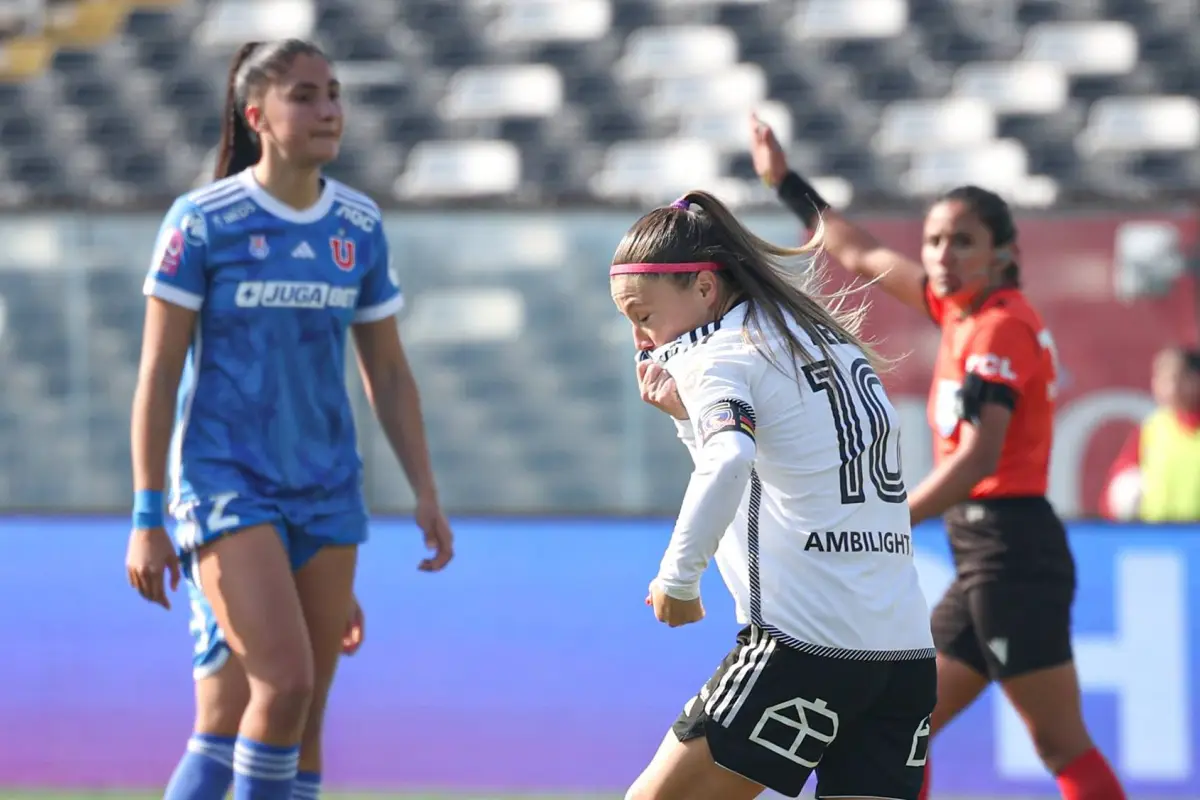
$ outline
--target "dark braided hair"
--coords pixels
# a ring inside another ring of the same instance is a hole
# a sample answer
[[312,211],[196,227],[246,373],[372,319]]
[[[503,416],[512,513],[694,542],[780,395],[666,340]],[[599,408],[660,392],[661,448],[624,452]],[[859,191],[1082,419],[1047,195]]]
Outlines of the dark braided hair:
[[213,178],[219,180],[240,172],[257,163],[261,157],[261,145],[257,136],[245,119],[245,107],[250,100],[259,96],[264,89],[286,71],[298,55],[325,56],[321,49],[311,42],[298,39],[287,39],[274,42],[250,42],[241,46],[232,60],[228,80],[221,137]]
[[[1009,248],[1017,242],[1017,231],[1014,219],[1008,204],[999,195],[974,185],[966,185],[952,189],[938,198],[936,202],[958,201],[967,205],[991,233],[994,247],[999,248]],[[1020,287],[1020,267],[1010,255],[1009,262],[1003,270],[1002,277],[1005,286]]]

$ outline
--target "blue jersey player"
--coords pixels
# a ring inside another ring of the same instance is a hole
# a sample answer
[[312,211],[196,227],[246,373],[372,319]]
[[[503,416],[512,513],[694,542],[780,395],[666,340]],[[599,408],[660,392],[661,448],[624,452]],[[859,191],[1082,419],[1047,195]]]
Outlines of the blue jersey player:
[[[320,173],[338,152],[343,120],[336,79],[327,58],[311,43],[290,40],[242,46],[231,69],[215,183],[178,199],[165,218],[145,289],[148,300],[132,427],[135,502],[127,565],[130,581],[145,599],[168,606],[164,572],[176,587],[181,566],[193,598],[198,708],[197,729],[166,793],[167,800],[218,800],[232,786],[235,800],[275,800],[318,796],[321,722],[353,601],[357,548],[367,537],[361,466],[345,379],[346,333],[352,330],[367,394],[417,496],[416,517],[433,555],[420,566],[439,571],[452,557],[452,535],[439,505],[425,442],[419,397],[393,320],[403,301],[389,262],[380,212],[372,200]],[[168,474],[178,556],[163,527],[163,475]],[[232,708],[237,724],[207,710]]]

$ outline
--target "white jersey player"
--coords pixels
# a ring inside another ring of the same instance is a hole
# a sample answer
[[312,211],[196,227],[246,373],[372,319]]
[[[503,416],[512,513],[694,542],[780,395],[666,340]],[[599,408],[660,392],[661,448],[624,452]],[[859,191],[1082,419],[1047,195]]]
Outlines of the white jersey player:
[[741,629],[734,648],[676,721],[654,760],[626,795],[637,800],[734,800],[756,797],[765,787],[796,797],[815,770],[818,797],[916,799],[921,787],[931,714],[936,698],[936,672],[929,614],[913,561],[909,506],[900,467],[898,416],[873,368],[875,357],[855,333],[862,314],[834,315],[800,286],[776,259],[808,251],[775,247],[749,233],[717,199],[703,192],[690,192],[670,207],[649,212],[626,234],[613,260],[611,284],[614,301],[633,324],[643,398],[672,415],[696,465],[666,553],[647,599],[659,620],[675,627],[702,619],[699,580],[713,557],[735,601]]

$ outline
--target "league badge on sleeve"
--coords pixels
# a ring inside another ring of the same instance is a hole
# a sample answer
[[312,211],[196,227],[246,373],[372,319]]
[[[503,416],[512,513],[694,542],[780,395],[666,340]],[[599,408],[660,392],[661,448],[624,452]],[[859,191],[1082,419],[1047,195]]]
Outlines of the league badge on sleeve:
[[178,228],[174,227],[163,231],[157,244],[155,255],[152,262],[156,271],[166,277],[176,276],[185,247],[185,234]]

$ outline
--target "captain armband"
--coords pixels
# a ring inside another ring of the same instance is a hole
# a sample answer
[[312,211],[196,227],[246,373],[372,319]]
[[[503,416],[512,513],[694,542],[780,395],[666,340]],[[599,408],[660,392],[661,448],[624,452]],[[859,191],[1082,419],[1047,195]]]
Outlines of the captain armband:
[[726,431],[731,431],[741,433],[749,437],[752,442],[755,438],[756,417],[752,408],[746,402],[736,399],[723,399],[707,406],[700,414],[696,427],[696,434],[703,445],[713,436]]
[[1016,405],[1018,393],[1009,385],[988,381],[974,373],[967,373],[958,394],[958,417],[962,420],[974,423],[979,422],[984,405],[992,404],[1000,405],[1012,411]]

